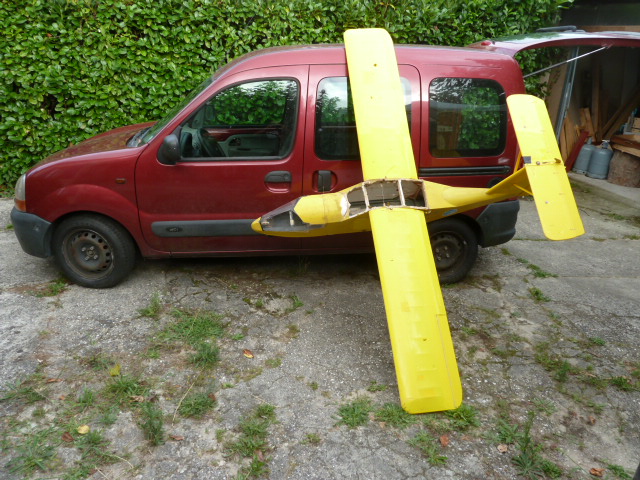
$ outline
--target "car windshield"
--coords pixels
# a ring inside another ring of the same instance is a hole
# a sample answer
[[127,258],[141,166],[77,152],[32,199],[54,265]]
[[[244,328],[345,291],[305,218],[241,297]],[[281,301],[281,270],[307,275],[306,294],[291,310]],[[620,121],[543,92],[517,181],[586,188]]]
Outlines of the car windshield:
[[161,119],[140,136],[136,135],[132,140],[137,140],[135,145],[129,145],[132,146],[136,146],[150,142],[167,124],[197,96],[212,83],[214,77],[209,77],[196,88],[189,93],[182,101],[175,106]]

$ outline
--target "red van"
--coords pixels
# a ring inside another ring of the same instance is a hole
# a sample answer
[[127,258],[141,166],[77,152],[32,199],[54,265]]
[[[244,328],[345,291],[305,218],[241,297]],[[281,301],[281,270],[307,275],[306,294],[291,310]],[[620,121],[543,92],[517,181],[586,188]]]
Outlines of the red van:
[[[285,238],[257,235],[249,226],[254,219],[302,195],[340,190],[363,180],[343,45],[268,48],[240,57],[215,73],[158,122],[124,127],[97,136],[48,157],[19,179],[11,218],[23,251],[42,258],[53,255],[67,278],[80,285],[97,288],[114,286],[129,274],[139,253],[145,258],[363,252],[373,250],[370,233],[313,238]],[[516,139],[509,120],[505,100],[508,95],[525,92],[521,70],[512,55],[536,42],[486,42],[467,48],[397,45],[396,52],[405,93],[406,110],[420,177],[457,186],[488,187],[513,172],[517,151]],[[506,242],[513,238],[519,205],[515,199],[429,223],[429,230],[441,282],[454,282],[463,278],[475,262],[478,245],[486,247]],[[567,40],[560,34],[546,34],[559,42]],[[586,34],[590,45],[601,42],[594,39]]]

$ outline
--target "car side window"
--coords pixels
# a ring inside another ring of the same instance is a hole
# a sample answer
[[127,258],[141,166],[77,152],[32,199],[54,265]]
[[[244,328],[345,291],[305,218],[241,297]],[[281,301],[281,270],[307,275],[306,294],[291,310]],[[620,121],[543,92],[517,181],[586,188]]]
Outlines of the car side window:
[[299,92],[298,82],[291,79],[253,81],[237,84],[219,92],[206,102],[181,128],[180,139],[182,157],[188,159],[200,159],[273,157],[283,157],[289,154],[293,148],[297,120]]
[[[356,160],[360,159],[352,97],[347,77],[329,77],[321,80],[318,85],[316,100],[315,147],[315,153],[321,160]],[[401,78],[405,97],[405,103],[409,125],[411,112],[411,86],[408,79]]]
[[506,144],[507,120],[506,95],[501,85],[495,80],[466,78],[435,78],[431,83],[429,89],[430,133],[429,147],[432,155],[439,158],[458,157],[494,156],[503,152]]

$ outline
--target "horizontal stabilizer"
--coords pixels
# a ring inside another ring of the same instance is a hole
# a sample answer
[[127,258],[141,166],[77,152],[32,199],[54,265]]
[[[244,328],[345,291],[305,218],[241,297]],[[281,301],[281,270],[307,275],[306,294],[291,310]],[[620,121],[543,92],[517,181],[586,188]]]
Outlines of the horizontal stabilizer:
[[560,240],[573,238],[583,234],[584,229],[554,134],[545,104],[541,99],[528,95],[513,95],[506,99],[524,162],[524,167],[535,202],[545,236],[553,240]]

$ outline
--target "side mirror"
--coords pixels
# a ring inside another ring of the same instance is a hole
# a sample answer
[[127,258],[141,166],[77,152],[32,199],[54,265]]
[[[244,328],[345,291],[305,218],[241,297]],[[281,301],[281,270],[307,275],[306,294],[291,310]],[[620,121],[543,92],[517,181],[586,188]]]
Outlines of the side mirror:
[[164,138],[163,142],[158,151],[158,160],[161,164],[168,165],[175,165],[181,158],[180,143],[177,134],[171,134]]

